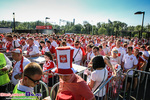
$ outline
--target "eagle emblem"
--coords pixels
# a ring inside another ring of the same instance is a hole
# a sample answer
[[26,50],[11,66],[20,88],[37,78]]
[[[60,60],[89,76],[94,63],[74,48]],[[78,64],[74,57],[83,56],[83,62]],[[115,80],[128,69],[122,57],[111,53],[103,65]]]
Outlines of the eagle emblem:
[[67,61],[67,55],[61,55],[59,56],[60,58],[60,62],[62,63],[66,63]]

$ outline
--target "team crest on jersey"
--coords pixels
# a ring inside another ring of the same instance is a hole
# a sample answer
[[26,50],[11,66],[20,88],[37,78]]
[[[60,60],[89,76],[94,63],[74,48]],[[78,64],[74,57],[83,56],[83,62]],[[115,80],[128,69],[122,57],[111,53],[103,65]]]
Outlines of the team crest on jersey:
[[62,63],[66,63],[67,61],[67,55],[59,55],[60,59],[61,64]]
[[130,58],[131,61],[133,58]]

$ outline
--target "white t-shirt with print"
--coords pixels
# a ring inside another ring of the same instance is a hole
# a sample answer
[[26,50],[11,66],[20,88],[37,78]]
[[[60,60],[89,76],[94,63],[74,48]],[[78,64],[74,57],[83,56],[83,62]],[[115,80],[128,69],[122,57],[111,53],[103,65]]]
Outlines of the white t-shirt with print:
[[149,55],[148,51],[141,51],[144,56],[149,57]]
[[103,50],[105,54],[105,55],[109,55],[108,54],[110,51],[109,47],[105,47],[107,48],[103,48]]
[[118,57],[122,58],[121,59],[122,61],[124,54],[125,56],[126,52],[122,47],[116,48],[118,47],[114,47],[112,50],[112,51],[116,49],[117,51],[118,49]]
[[[124,68],[127,69],[131,69],[133,66],[138,64],[138,60],[137,59],[133,54],[131,55],[126,54],[123,58],[122,61],[123,63],[124,61]],[[130,70],[129,75],[133,75],[133,71],[131,71]]]
[[33,50],[29,52],[30,57],[32,55],[34,55],[40,53],[39,48],[38,49],[37,45],[33,45]]

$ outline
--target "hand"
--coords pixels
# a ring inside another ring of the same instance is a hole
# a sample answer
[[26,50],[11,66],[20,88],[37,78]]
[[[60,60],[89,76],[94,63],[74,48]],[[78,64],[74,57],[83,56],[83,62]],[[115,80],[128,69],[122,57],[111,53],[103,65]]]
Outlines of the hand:
[[126,69],[125,72],[126,72],[130,69]]
[[44,72],[43,71],[43,75],[48,75],[48,73]]
[[21,79],[21,75],[19,74],[18,74],[13,77],[16,79]]
[[29,55],[23,55],[28,58],[29,57],[31,56]]
[[88,68],[89,66],[91,69],[92,65],[93,64],[88,64]]
[[8,75],[11,81],[12,74],[12,71],[8,73]]
[[0,70],[5,71],[7,71],[7,69],[8,68],[4,67],[1,69]]

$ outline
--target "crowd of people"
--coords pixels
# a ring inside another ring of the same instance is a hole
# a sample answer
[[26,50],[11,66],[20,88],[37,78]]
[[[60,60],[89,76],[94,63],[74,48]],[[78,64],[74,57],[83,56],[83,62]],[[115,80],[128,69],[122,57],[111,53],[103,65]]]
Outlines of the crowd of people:
[[[37,33],[33,34],[26,33],[18,34],[13,33],[9,34],[0,34],[0,50],[6,53],[0,53],[0,60],[3,62],[0,62],[0,80],[2,80],[0,83],[0,88],[2,88],[0,92],[6,92],[2,90],[6,90],[6,86],[10,81],[20,89],[23,87],[19,84],[24,84],[29,87],[33,87],[36,85],[28,84],[27,78],[36,84],[38,84],[41,77],[44,82],[48,83],[49,91],[53,85],[52,76],[55,84],[56,77],[52,74],[59,73],[60,81],[60,86],[57,99],[60,98],[59,93],[65,93],[69,86],[69,91],[71,91],[71,95],[73,92],[74,98],[82,99],[84,98],[88,100],[95,100],[93,93],[98,86],[103,82],[113,75],[116,75],[116,71],[119,67],[122,69],[122,73],[128,73],[129,74],[127,87],[126,91],[128,91],[131,81],[133,75],[134,77],[134,89],[136,88],[137,82],[137,73],[133,73],[133,71],[127,71],[133,69],[145,71],[149,58],[150,48],[149,41],[143,38],[139,40],[139,39],[135,37],[131,38],[127,37],[103,36],[79,34],[79,35],[74,34],[60,35],[53,34],[49,35]],[[85,70],[85,73],[88,78],[90,75],[90,79],[84,79],[88,81],[85,85],[84,81],[80,77],[75,74],[70,73],[69,72],[70,76],[66,76],[65,77],[66,73],[61,73],[59,69],[57,72],[52,71],[44,72],[46,70],[54,68],[59,65],[64,66],[60,64],[61,60],[64,64],[66,60],[66,55],[60,55],[61,59],[59,59],[60,62],[58,63],[58,59],[57,48],[64,48],[68,47],[73,48],[73,51],[70,57],[73,60],[69,63],[73,63],[91,68],[91,71]],[[42,67],[42,69],[29,67],[32,71],[35,70],[40,71],[38,72],[35,71],[35,75],[37,72],[37,78],[29,71],[28,73],[24,70],[28,70],[28,66],[34,65],[28,58],[34,57],[38,57],[40,56],[44,56],[45,62]],[[96,99],[100,98],[106,95],[100,91],[98,96],[96,94]],[[13,64],[6,55],[11,54],[13,60]],[[75,88],[81,88],[80,94],[84,94],[79,97],[79,94]],[[67,84],[67,82],[73,83],[74,87],[70,84]],[[83,89],[87,91],[86,93],[83,93]],[[33,91],[30,88],[26,90]],[[79,82],[82,86],[78,86]],[[107,91],[104,87],[103,91]],[[6,72],[11,69],[9,73]],[[43,68],[43,75],[41,72]],[[66,83],[61,82],[65,81]],[[70,90],[74,89],[74,91]]]

